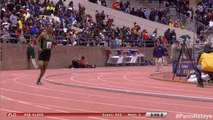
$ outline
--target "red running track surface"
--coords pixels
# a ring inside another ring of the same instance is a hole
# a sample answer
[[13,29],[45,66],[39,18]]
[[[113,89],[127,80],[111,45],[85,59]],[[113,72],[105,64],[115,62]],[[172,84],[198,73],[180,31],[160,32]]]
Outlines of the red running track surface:
[[[208,85],[204,88],[197,88],[195,84],[191,84],[172,82],[154,80],[149,77],[155,72],[155,67],[151,66],[143,66],[141,67],[110,67],[90,69],[48,69],[45,76],[48,81],[42,81],[43,85],[36,85],[36,80],[39,74],[39,70],[31,70],[1,71],[1,85],[0,89],[1,99],[1,104],[0,108],[1,112],[1,120],[138,120],[158,120],[159,118],[150,118],[135,116],[137,117],[110,117],[94,115],[95,116],[59,116],[29,117],[24,116],[14,117],[8,117],[7,114],[12,112],[31,113],[134,113],[157,112],[168,112],[167,118],[160,118],[166,120],[172,120],[176,119],[181,120],[194,120],[193,116],[188,115],[197,115],[201,120],[205,118],[213,119],[213,93],[212,95],[213,87]],[[186,100],[178,97],[173,98],[169,97],[152,96],[152,93],[163,95],[165,94],[179,96],[190,96],[191,99]],[[126,92],[117,92],[120,91],[132,91],[142,93],[148,93],[148,95],[138,94],[133,94]],[[172,69],[170,66],[163,68],[163,71],[168,72]],[[78,86],[90,86],[90,88],[80,87]],[[203,101],[203,99],[210,99],[210,101]],[[111,89],[114,91],[109,91],[104,89]],[[202,98],[199,100],[193,99],[195,98]],[[100,89],[90,89],[93,88],[102,88]]]

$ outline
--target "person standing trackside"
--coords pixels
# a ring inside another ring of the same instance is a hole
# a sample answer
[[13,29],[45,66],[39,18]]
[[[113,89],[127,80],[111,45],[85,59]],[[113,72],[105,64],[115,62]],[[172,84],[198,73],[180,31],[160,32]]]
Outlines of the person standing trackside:
[[38,67],[35,60],[35,54],[34,45],[34,41],[30,41],[29,45],[27,49],[27,53],[28,61],[32,63],[34,68],[34,69],[38,69]]
[[181,50],[181,46],[179,41],[174,41],[174,42],[171,47],[171,52],[172,66],[172,71],[175,75],[176,72],[175,69],[178,63],[178,58],[180,54]]
[[49,62],[51,56],[51,52],[53,41],[53,35],[52,37],[53,30],[52,32],[53,27],[52,24],[47,24],[46,30],[42,32],[39,36],[36,41],[38,50],[39,57],[38,55],[39,63],[40,74],[36,84],[39,85],[41,85],[41,79],[43,76],[45,72]]
[[168,62],[167,59],[169,55],[168,49],[166,45],[164,44],[162,45],[163,51],[163,58],[162,56],[163,60],[163,66],[168,66]]
[[202,72],[207,73],[210,79],[213,80],[213,60],[212,62],[213,56],[213,48],[211,47],[211,43],[209,43],[205,45],[204,48],[203,52],[199,54],[198,58],[197,59],[197,64],[195,72],[197,79],[197,86],[200,87],[204,87],[202,76],[201,72],[202,74]]
[[163,50],[163,48],[160,43],[160,41],[157,41],[156,45],[153,52],[153,56],[155,59],[156,68],[156,72],[161,72],[162,64],[162,60],[163,62],[162,58],[164,53]]

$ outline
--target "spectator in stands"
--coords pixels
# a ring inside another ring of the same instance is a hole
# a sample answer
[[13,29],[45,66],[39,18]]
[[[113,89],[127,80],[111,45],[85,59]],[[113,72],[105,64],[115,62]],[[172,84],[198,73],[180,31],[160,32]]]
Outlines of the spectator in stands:
[[157,37],[157,27],[153,32],[151,36],[151,39],[156,39]]
[[170,28],[168,28],[164,33],[164,35],[168,42],[171,43],[170,36]]
[[97,24],[100,24],[101,19],[101,15],[98,10],[96,10],[95,19]]
[[112,8],[116,10],[120,10],[120,3],[116,1],[112,3]]
[[78,6],[79,10],[79,16],[82,17],[85,13],[85,7],[81,4],[79,2]]
[[159,4],[159,8],[160,8],[163,1],[164,0],[158,0]]
[[196,34],[198,39],[200,39],[201,35],[201,31],[205,30],[204,29],[204,26],[199,26],[196,30]]
[[161,43],[165,45],[169,43],[168,42],[165,36],[164,35],[161,39]]
[[119,36],[113,35],[112,36],[113,48],[118,48],[119,47],[120,39],[117,37]]
[[130,12],[131,15],[135,15],[136,17],[136,11],[134,7],[133,7]]
[[[70,1],[68,5],[70,7],[73,9],[73,5],[74,7],[73,2],[74,1]],[[62,0],[61,0],[57,3],[63,6],[63,4]]]
[[149,15],[149,20],[154,21],[155,21],[155,18],[157,14],[156,14],[155,10],[151,10],[150,14]]
[[28,61],[32,63],[34,68],[34,69],[38,69],[38,67],[35,60],[35,50],[34,46],[35,42],[34,44],[35,41],[31,41],[30,40],[29,45],[27,49],[27,53]]
[[170,12],[170,5],[169,1],[166,1],[165,4],[167,14],[168,13]]
[[106,8],[107,6],[106,0],[101,0],[101,5],[105,6]]
[[149,36],[147,31],[145,30],[143,30],[142,35],[142,40],[145,41],[149,40]]
[[139,35],[139,31],[141,28],[135,21],[134,23],[134,27],[132,29],[132,33],[134,36],[133,35],[134,38],[132,39],[136,40]]
[[75,37],[76,39],[76,34],[74,30],[72,32],[71,30],[67,32],[67,35],[68,43],[71,43],[68,45],[72,46],[75,46],[76,44]]
[[142,18],[147,19],[148,17],[148,15],[146,14],[148,14],[146,10],[146,8],[144,8],[143,11]]
[[213,28],[213,19],[212,17],[209,23],[209,27],[212,28]]
[[97,0],[89,0],[90,2],[97,3]]
[[10,42],[11,43],[18,43],[19,41],[19,39],[16,32],[17,30],[17,26],[16,25],[12,25],[9,29],[10,37],[11,35]]
[[170,34],[170,43],[172,43],[172,42],[176,41],[176,33],[174,29],[173,29]]
[[106,26],[112,26],[113,25],[114,19],[109,17],[109,15],[107,15],[106,18]]
[[173,26],[176,28],[178,28],[178,21],[175,21]]
[[156,44],[156,45],[153,51],[153,58],[155,59],[156,71],[157,72],[161,72],[162,64],[162,60],[163,62],[162,58],[164,54],[163,48],[161,44],[160,45],[160,41],[159,40]]
[[175,75],[176,71],[177,73],[176,69],[178,62],[178,58],[180,54],[181,50],[181,46],[179,41],[175,40],[177,41],[174,41],[171,47],[171,52],[172,66],[172,71]]
[[170,26],[168,27],[172,27],[170,28],[174,27],[174,25],[172,21],[170,20],[168,25]]
[[11,13],[13,14],[11,14],[9,19],[11,23],[11,24],[16,26],[18,22],[18,19],[16,15],[15,14],[17,13],[13,12]]

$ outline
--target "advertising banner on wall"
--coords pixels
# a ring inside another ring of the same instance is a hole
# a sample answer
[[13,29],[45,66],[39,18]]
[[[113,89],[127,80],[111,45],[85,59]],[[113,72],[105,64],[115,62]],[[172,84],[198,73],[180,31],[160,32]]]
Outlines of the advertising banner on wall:
[[180,63],[178,65],[177,70],[177,74],[175,75],[180,76],[186,76],[192,71],[194,71],[194,67],[196,67],[196,61],[193,57],[192,59],[186,58],[188,59],[184,58],[182,59],[181,59]]

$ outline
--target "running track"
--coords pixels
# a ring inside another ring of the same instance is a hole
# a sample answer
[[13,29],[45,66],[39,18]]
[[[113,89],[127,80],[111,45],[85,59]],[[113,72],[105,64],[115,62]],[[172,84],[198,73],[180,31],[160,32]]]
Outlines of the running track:
[[[111,113],[142,113],[150,111],[155,111],[168,112],[168,116],[165,118],[160,118],[165,120],[184,119],[182,118],[176,118],[177,113],[186,115],[193,114],[211,115],[209,119],[213,119],[213,86],[205,86],[205,88],[198,88],[195,84],[191,84],[154,80],[150,78],[150,74],[154,73],[155,71],[154,67],[146,66],[142,67],[110,67],[90,69],[48,69],[46,74],[45,80],[41,86],[36,85],[35,83],[39,73],[39,70],[27,70],[5,71],[1,71],[1,77],[0,98],[1,104],[0,108],[1,116],[1,120],[157,120],[157,118],[133,117],[114,117],[92,116],[77,117],[71,116],[57,116],[35,117],[9,117],[5,115],[10,112],[21,112],[62,113],[89,113],[93,112],[104,113],[110,112]],[[163,71],[168,72],[172,69],[169,65],[168,67],[164,67]],[[194,120],[194,118],[189,118],[183,120]]]

